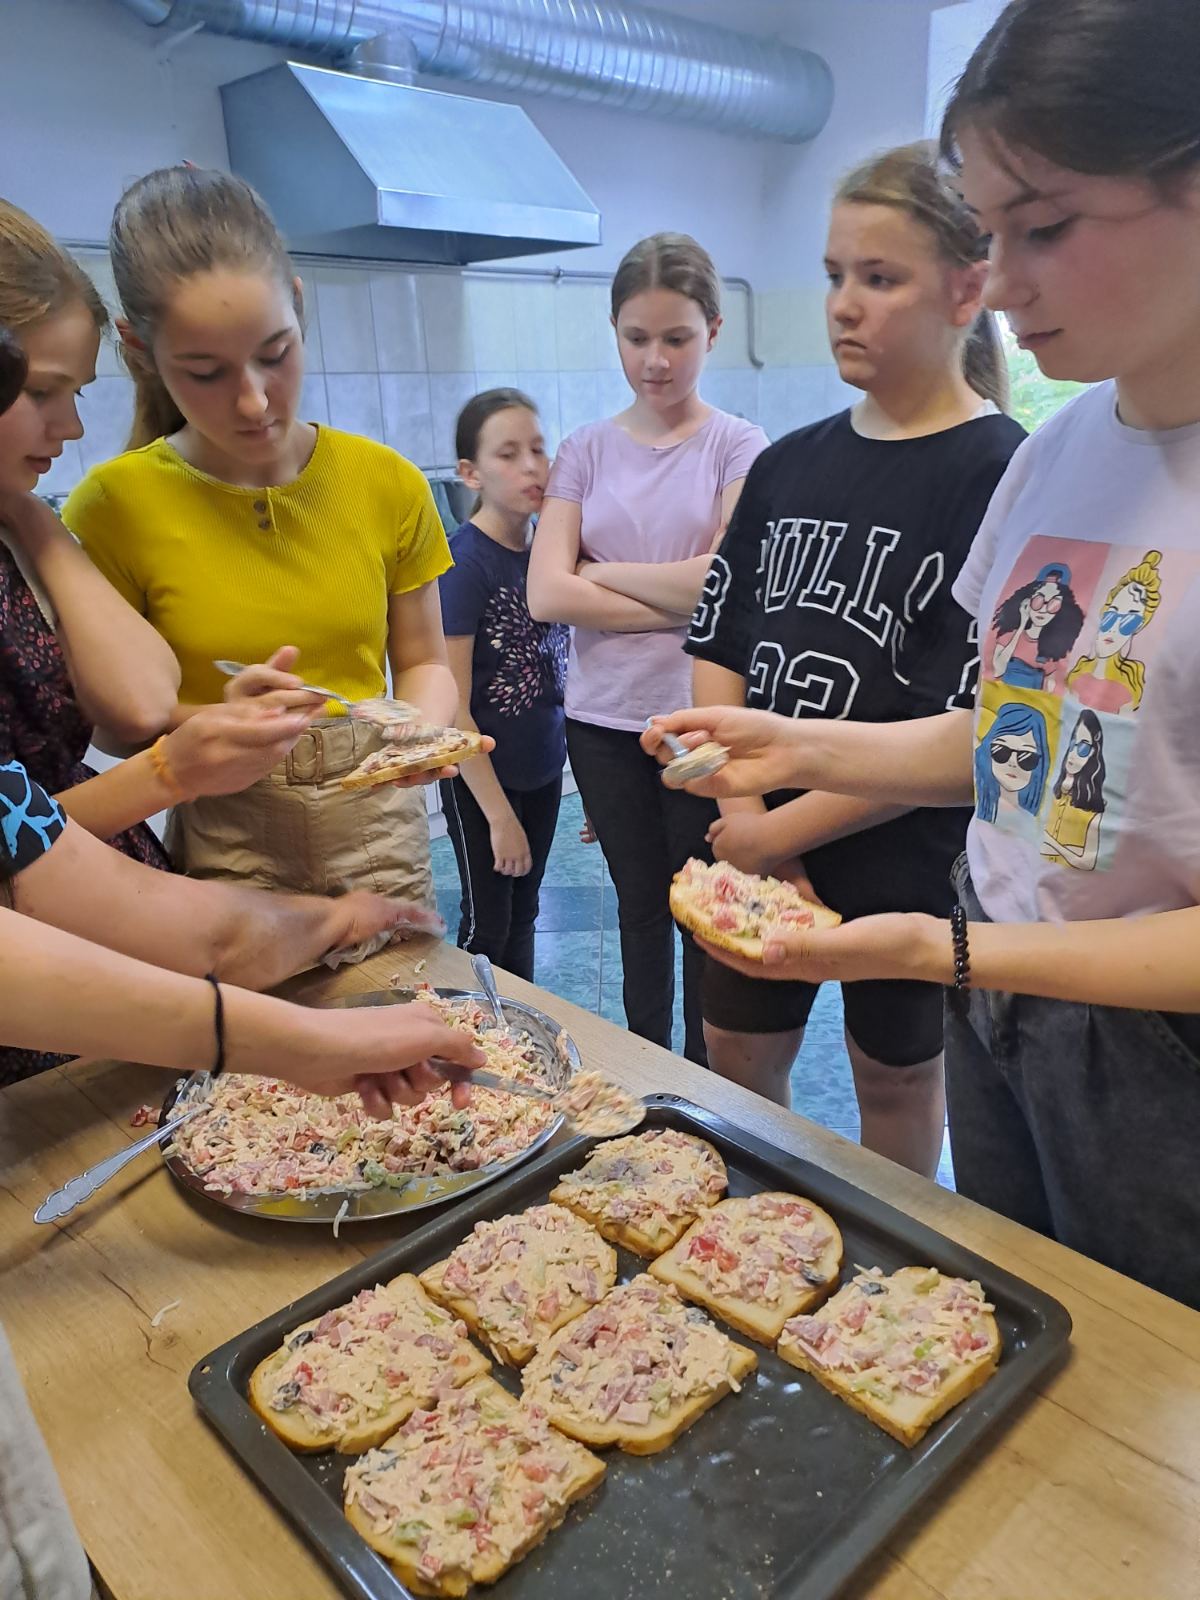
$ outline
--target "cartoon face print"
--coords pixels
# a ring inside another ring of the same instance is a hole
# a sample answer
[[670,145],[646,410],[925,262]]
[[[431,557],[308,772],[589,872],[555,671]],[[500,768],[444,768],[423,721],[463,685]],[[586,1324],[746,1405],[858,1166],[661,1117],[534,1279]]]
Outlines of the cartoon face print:
[[1017,588],[1000,602],[992,619],[997,638],[991,664],[994,677],[1018,687],[1036,689],[1053,688],[1053,667],[1069,653],[1083,624],[1083,612],[1072,589],[1070,568],[1063,561],[1045,565],[1031,581]]
[[1067,677],[1069,691],[1084,704],[1095,709],[1115,713],[1137,711],[1145,691],[1146,665],[1132,653],[1136,638],[1151,621],[1161,602],[1160,551],[1148,550],[1140,562],[1122,575],[1110,590],[1100,611],[1091,654],[1079,657]]
[[1049,743],[1045,719],[1039,710],[1020,702],[1009,702],[1002,706],[987,732],[980,741],[975,754],[976,812],[981,820],[996,823],[1003,812],[1036,813],[1040,807],[1049,763]]
[[1107,774],[1104,752],[1104,728],[1096,714],[1088,708],[1080,712],[1073,727],[1048,809],[1041,853],[1046,859],[1087,871],[1095,869],[1100,842],[1100,821],[1105,808],[1104,786]]

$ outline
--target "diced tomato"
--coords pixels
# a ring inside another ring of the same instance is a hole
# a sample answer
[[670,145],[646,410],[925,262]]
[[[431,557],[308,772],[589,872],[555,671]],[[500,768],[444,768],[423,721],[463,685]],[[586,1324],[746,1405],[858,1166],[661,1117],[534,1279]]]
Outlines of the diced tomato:
[[548,1469],[543,1463],[524,1460],[520,1463],[521,1470],[525,1477],[536,1483],[545,1482],[548,1476]]

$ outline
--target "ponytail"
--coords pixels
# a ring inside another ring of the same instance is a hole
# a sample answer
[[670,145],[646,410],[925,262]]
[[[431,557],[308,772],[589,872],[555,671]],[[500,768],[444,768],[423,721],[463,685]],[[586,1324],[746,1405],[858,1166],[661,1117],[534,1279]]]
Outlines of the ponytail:
[[134,414],[126,449],[136,449],[179,431],[185,424],[185,419],[146,352],[122,342],[121,355],[134,384]]
[[1010,387],[1008,366],[997,319],[991,311],[982,310],[973,325],[963,348],[963,375],[969,386],[985,400],[992,402],[999,411],[1007,412],[1010,399]]

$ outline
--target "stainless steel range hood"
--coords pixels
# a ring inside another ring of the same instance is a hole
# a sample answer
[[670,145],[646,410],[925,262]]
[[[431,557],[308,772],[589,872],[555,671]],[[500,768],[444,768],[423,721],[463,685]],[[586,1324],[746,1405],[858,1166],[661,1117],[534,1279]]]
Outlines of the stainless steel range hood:
[[231,167],[263,194],[294,250],[410,262],[462,264],[599,244],[600,216],[572,174],[519,107],[287,62],[221,88]]

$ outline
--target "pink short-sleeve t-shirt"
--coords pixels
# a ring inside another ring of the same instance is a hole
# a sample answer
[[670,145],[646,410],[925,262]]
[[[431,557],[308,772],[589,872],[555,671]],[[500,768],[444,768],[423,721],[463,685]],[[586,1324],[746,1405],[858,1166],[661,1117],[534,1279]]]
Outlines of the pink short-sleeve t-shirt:
[[[546,494],[577,503],[582,507],[581,556],[594,561],[674,562],[708,552],[721,522],[721,495],[727,486],[744,478],[769,439],[759,427],[715,408],[697,431],[683,442],[661,448],[641,444],[610,418],[578,429],[561,443]],[[574,628],[564,704],[567,717],[596,725],[639,732],[648,716],[691,704],[691,665],[682,648],[688,628],[638,634]]]

